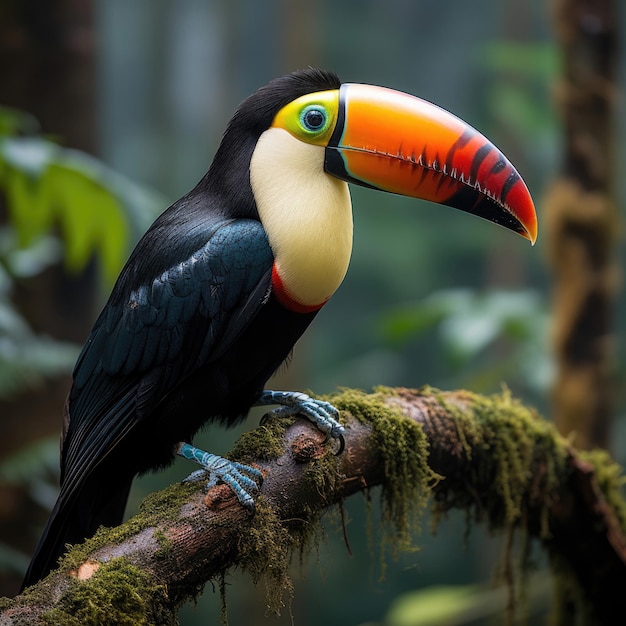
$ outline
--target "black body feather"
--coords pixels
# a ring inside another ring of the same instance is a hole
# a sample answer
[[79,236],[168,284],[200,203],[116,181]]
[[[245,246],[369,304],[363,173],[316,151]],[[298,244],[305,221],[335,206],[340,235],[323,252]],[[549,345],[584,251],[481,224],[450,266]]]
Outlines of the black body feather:
[[269,127],[277,111],[292,100],[307,93],[339,87],[337,76],[311,68],[270,82],[244,101],[229,124],[210,169],[194,189],[166,210],[140,240],[122,271],[75,365],[73,385],[68,397],[62,447],[60,495],[41,538],[23,584],[33,584],[54,568],[67,543],[79,542],[93,534],[99,526],[120,524],[132,480],[136,474],[165,466],[173,460],[178,441],[189,441],[203,424],[217,419],[229,427],[243,418],[259,396],[268,378],[280,366],[315,315],[290,313],[279,304],[270,290],[273,256],[257,212],[249,180],[250,159],[259,136]]

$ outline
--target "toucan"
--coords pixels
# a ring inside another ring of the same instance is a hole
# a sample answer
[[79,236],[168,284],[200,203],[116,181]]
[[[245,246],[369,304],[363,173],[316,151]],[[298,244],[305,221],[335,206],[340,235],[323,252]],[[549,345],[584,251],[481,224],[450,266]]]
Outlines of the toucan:
[[299,392],[265,390],[266,382],[291,353],[291,349],[344,279],[352,251],[353,221],[349,183],[448,205],[498,223],[535,243],[538,221],[529,191],[515,168],[484,136],[453,115],[421,99],[384,87],[340,82],[333,72],[310,68],[275,79],[244,100],[228,124],[210,168],[194,188],[163,212],[139,241],[123,269],[78,358],[64,412],[59,495],[23,582],[27,587],[54,569],[67,544],[83,541],[100,527],[120,524],[132,480],[137,474],[167,466],[177,454],[200,463],[210,486],[220,481],[229,485],[241,504],[252,511],[262,475],[258,469],[232,462],[193,447],[193,435],[204,425],[215,420],[228,427],[240,422],[254,405],[278,405],[272,413],[305,415],[340,448],[345,434],[335,407]]

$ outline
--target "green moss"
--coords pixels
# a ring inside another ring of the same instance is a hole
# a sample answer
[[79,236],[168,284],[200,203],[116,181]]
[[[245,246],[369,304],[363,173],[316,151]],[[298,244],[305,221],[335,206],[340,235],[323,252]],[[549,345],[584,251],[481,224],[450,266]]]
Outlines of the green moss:
[[[118,544],[135,535],[144,529],[156,526],[161,526],[169,520],[174,521],[178,518],[181,506],[190,500],[192,494],[204,489],[204,484],[200,482],[189,482],[191,483],[174,484],[160,491],[149,495],[141,503],[139,513],[131,518],[124,524],[114,528],[100,528],[94,535],[83,543],[75,546],[62,558],[60,566],[63,569],[74,569],[81,565],[91,553],[111,543]],[[160,555],[165,556],[168,547],[165,535],[157,533],[155,536],[161,547]]]
[[[238,566],[250,574],[255,584],[262,582],[266,587],[267,613],[273,615],[280,615],[282,609],[290,604],[293,597],[293,585],[288,573],[293,554],[299,554],[301,558],[311,545],[316,545],[324,534],[319,520],[322,510],[314,507],[305,508],[299,518],[284,522],[278,518],[273,507],[261,497],[256,500],[256,509],[254,517],[250,520],[243,521],[240,533],[242,540],[239,546]],[[317,489],[321,494],[327,487],[328,483],[337,480],[337,458],[330,450],[324,456],[310,463],[305,470],[305,481],[311,481],[313,489]]]
[[[240,544],[240,566],[249,572],[255,582],[262,581],[266,584],[269,613],[278,614],[292,596],[292,584],[288,575],[289,563],[294,550],[302,551],[320,531],[320,525],[313,519],[317,516],[312,510],[310,519],[300,525],[292,523],[288,529],[276,517],[272,509],[259,498],[251,527],[248,522],[242,522],[241,536],[247,539]],[[60,564],[63,569],[74,569],[81,565],[91,553],[108,544],[121,542],[146,528],[160,526],[169,519],[176,519],[183,504],[187,502],[194,493],[204,488],[204,483],[184,483],[173,485],[159,492],[150,495],[142,502],[139,513],[118,528],[101,528],[86,542],[71,549]],[[229,456],[243,462],[276,458],[284,452],[284,431],[294,422],[291,418],[271,419],[255,430],[242,436]],[[326,456],[309,465],[306,472],[306,478],[320,485],[335,478],[337,459],[330,451]],[[58,619],[58,624],[99,623],[86,620],[82,622],[72,621],[69,616],[75,609],[83,619],[82,596],[65,604],[59,611],[51,613],[53,619]],[[170,543],[163,532],[154,536],[162,547],[156,555],[166,558]],[[107,563],[94,575],[93,580],[102,582],[103,576],[110,568]],[[90,598],[92,580],[80,585],[89,584],[83,597]],[[145,623],[131,620],[127,623]],[[226,608],[224,604],[224,620],[226,615]]]
[[530,509],[538,509],[541,522],[540,536],[548,537],[547,515],[557,490],[567,471],[567,447],[552,425],[511,397],[507,389],[501,394],[488,397],[464,391],[456,394],[455,398],[462,403],[463,408],[436,390],[427,388],[422,391],[434,398],[454,419],[459,440],[467,461],[463,466],[464,475],[460,484],[450,479],[450,489],[443,483],[438,495],[435,511],[440,514],[454,507],[464,509],[477,521],[486,520],[492,529],[504,528],[522,522]]
[[278,418],[272,417],[253,430],[243,433],[236,442],[228,457],[242,463],[250,463],[256,461],[274,460],[284,454],[284,435],[287,428],[293,424],[293,418],[288,417]]
[[289,603],[293,595],[293,586],[288,574],[288,570],[291,552],[295,544],[294,538],[277,517],[273,508],[264,502],[263,498],[258,498],[255,515],[250,522],[243,522],[240,534],[242,539],[239,548],[239,566],[249,572],[255,584],[261,581],[265,583],[267,595],[267,612],[278,616],[285,605],[285,594]]
[[166,594],[165,587],[155,582],[149,575],[120,558],[102,565],[89,580],[72,583],[58,605],[43,616],[43,622],[57,626],[99,626],[103,624],[114,626],[140,626],[177,624],[177,619],[175,615],[159,608],[165,606]]
[[372,439],[376,452],[381,455],[384,477],[381,498],[382,505],[381,550],[383,572],[385,565],[384,554],[389,547],[395,557],[401,551],[415,549],[413,538],[420,527],[419,520],[429,498],[432,487],[440,478],[428,465],[428,441],[420,425],[406,417],[401,410],[387,401],[396,391],[380,387],[370,394],[355,390],[345,390],[326,399],[343,411],[347,411],[358,420],[372,427]]
[[460,451],[459,476],[449,475],[438,487],[434,506],[435,520],[454,507],[465,510],[468,522],[468,533],[472,522],[486,522],[491,531],[504,531],[506,538],[499,574],[509,589],[510,598],[507,608],[506,623],[511,625],[523,610],[527,576],[533,566],[530,557],[529,522],[534,525],[532,534],[545,539],[550,538],[549,513],[558,493],[559,486],[566,482],[569,471],[567,442],[557,433],[553,425],[511,397],[507,389],[500,394],[487,397],[465,391],[448,394],[426,387],[422,393],[436,402],[454,420],[456,440],[447,442],[451,448]]
[[[429,407],[427,427],[430,437],[436,438],[437,448],[451,472],[442,479],[428,465],[429,445],[421,426],[393,407],[394,400],[403,390],[379,388],[372,395],[350,390],[327,399],[339,408],[372,425],[376,450],[382,455],[385,477],[382,495],[384,525],[394,531],[383,536],[383,544],[390,544],[394,552],[413,548],[412,538],[419,527],[419,519],[430,493],[434,493],[433,512],[436,521],[453,507],[467,511],[468,531],[474,521],[486,522],[491,530],[505,532],[505,548],[499,570],[512,595],[507,610],[507,623],[512,623],[520,611],[520,598],[524,596],[526,575],[531,568],[529,535],[527,524],[534,523],[532,534],[549,538],[549,511],[569,471],[567,442],[560,437],[552,425],[511,397],[508,390],[490,397],[466,392],[445,393],[426,386],[419,393]],[[619,472],[601,459],[600,463],[605,469],[600,480],[612,500],[622,502],[619,492]]]

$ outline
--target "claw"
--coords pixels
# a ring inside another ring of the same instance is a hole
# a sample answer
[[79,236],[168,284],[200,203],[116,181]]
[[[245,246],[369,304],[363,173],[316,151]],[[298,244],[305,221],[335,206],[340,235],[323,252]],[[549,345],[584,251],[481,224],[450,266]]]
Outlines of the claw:
[[259,491],[259,484],[263,479],[263,473],[256,468],[228,460],[222,457],[205,452],[185,442],[179,444],[177,452],[180,456],[198,463],[203,469],[193,472],[184,481],[195,481],[200,480],[208,475],[207,490],[214,486],[220,481],[229,486],[243,506],[254,512],[255,505],[253,495]]
[[329,438],[336,439],[340,442],[337,454],[341,454],[345,447],[345,428],[338,422],[339,413],[338,409],[328,402],[312,398],[306,394],[299,392],[277,391],[265,390],[257,401],[256,406],[275,404],[281,405],[264,416],[264,421],[273,417],[301,414],[308,419],[322,432]]

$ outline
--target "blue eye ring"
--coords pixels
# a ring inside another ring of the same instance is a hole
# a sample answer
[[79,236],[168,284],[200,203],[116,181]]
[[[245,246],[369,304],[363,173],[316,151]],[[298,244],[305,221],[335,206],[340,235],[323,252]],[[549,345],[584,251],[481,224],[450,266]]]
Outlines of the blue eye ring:
[[317,104],[306,106],[300,113],[300,122],[303,129],[309,133],[319,133],[324,131],[328,127],[329,117],[327,112],[324,106]]

